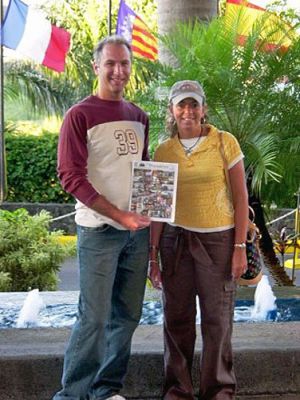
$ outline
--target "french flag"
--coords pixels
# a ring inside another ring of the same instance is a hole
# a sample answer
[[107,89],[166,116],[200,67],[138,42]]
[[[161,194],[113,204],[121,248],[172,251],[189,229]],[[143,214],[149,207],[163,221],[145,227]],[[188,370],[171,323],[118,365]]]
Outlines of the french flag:
[[50,23],[39,10],[26,4],[20,0],[10,0],[2,26],[1,31],[1,41],[2,45],[15,51],[45,66],[58,72],[64,71],[66,55],[70,47],[70,33],[63,29],[55,26]]

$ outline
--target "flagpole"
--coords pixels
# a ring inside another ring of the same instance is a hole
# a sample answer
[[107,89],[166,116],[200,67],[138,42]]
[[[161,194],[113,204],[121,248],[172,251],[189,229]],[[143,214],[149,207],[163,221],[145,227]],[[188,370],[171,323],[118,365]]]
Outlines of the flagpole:
[[[2,30],[0,38],[1,39],[0,50],[0,204],[5,200],[6,194],[6,172],[5,153],[4,130],[4,92],[3,94],[4,86],[4,72],[3,57],[2,34]],[[0,0],[0,20],[2,26],[3,16],[3,0]]]
[[108,5],[108,33],[110,36],[112,32],[111,25],[111,11],[112,7],[111,0],[109,0]]

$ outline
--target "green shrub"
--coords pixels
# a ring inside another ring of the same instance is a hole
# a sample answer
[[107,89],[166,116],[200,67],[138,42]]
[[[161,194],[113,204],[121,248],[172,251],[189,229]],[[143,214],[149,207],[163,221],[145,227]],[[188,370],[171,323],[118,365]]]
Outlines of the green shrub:
[[50,232],[48,228],[51,215],[47,212],[43,210],[38,214],[31,217],[25,209],[19,209],[13,212],[0,210],[0,291],[25,291],[36,288],[43,290],[56,290],[58,280],[57,273],[63,260],[68,256],[66,248],[59,241],[60,232]]
[[8,273],[0,272],[0,292],[7,291],[11,284],[11,279]]
[[43,132],[43,134],[38,136],[27,134],[6,134],[7,179],[8,191],[7,201],[14,202],[69,203],[74,202],[73,198],[63,190],[57,177],[56,167],[57,161],[57,149],[58,135],[53,133]]

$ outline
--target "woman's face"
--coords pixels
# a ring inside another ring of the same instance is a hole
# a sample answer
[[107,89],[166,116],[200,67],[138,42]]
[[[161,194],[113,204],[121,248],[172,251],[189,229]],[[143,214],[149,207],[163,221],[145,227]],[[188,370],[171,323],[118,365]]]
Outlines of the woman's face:
[[186,98],[175,105],[171,105],[171,111],[176,121],[179,132],[186,130],[190,130],[193,132],[199,133],[199,129],[201,125],[201,120],[205,114],[205,107],[199,104],[195,99],[191,98]]

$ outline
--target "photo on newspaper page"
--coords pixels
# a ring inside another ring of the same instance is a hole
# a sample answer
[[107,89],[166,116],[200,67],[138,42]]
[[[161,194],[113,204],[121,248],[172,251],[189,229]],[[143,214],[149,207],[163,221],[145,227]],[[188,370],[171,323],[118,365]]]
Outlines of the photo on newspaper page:
[[178,164],[149,161],[133,162],[132,171],[132,186],[129,210],[135,212],[149,216],[154,221],[169,222],[173,222],[175,218],[176,197],[178,172]]

